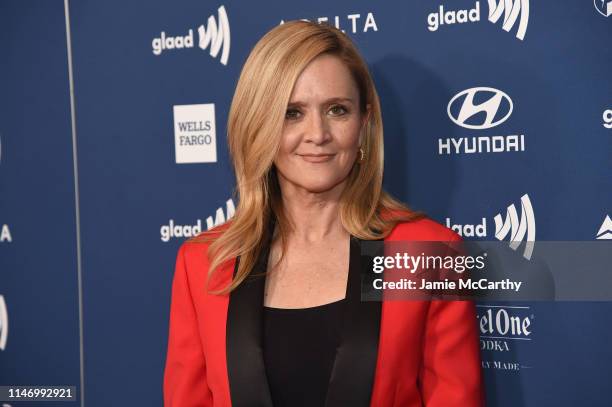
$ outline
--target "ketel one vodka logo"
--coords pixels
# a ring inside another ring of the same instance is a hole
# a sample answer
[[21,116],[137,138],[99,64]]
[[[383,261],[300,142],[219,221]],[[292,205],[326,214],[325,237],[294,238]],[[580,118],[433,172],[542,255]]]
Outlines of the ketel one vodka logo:
[[511,371],[518,371],[525,367],[525,358],[515,359],[516,353],[515,347],[532,341],[534,316],[529,306],[477,305],[477,317],[480,336],[480,346],[482,358],[481,362],[484,369],[489,369]]
[[519,315],[519,310],[528,310],[528,307],[507,307],[479,305],[477,317],[479,321],[479,326],[481,337],[502,337],[511,339],[516,338],[528,338],[532,333],[531,321],[532,317],[527,315]]
[[8,324],[8,315],[5,301],[3,296],[0,294],[0,350],[5,350],[7,342],[9,325]]
[[[198,47],[203,50],[208,49],[211,57],[215,58],[220,54],[220,61],[223,65],[227,65],[230,51],[230,41],[231,39],[229,21],[223,5],[218,8],[218,19],[211,15],[208,19],[207,26],[201,25],[197,28],[198,36]],[[162,31],[159,37],[152,39],[152,50],[153,54],[159,56],[165,51],[179,49],[190,48],[194,48],[194,29],[189,29],[186,35],[171,36]]]

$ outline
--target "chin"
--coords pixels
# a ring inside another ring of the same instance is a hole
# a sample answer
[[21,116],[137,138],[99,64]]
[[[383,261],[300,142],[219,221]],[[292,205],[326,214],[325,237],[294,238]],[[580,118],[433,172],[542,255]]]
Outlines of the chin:
[[302,180],[302,182],[295,182],[295,185],[314,193],[320,193],[328,191],[332,189],[343,181],[340,179],[327,179],[323,180],[319,179],[317,180]]
[[332,189],[342,182],[346,178],[341,176],[342,169],[333,168],[313,170],[312,168],[299,168],[294,168],[289,172],[284,174],[280,171],[278,174],[286,183],[290,184],[295,188],[303,189],[313,193],[320,193],[328,191]]

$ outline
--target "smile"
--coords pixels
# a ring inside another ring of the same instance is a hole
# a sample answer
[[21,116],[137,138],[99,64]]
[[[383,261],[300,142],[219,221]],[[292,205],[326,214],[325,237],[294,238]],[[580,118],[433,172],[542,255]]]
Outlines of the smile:
[[315,163],[320,163],[329,161],[334,158],[334,154],[326,154],[324,155],[300,155],[301,158],[308,162]]

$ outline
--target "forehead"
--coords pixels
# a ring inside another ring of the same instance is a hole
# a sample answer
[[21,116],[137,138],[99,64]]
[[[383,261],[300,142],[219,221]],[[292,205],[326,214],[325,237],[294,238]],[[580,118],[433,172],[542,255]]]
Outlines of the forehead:
[[308,64],[301,73],[294,86],[291,96],[290,102],[323,99],[333,97],[349,97],[356,98],[358,94],[358,90],[350,71],[346,65],[339,57],[332,55],[325,54],[317,57]]

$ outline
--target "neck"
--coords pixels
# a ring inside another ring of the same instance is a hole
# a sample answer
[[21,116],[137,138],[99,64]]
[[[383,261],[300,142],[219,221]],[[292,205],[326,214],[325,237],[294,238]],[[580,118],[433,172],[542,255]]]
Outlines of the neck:
[[345,185],[345,181],[324,192],[311,192],[288,182],[279,180],[281,188],[283,207],[287,216],[295,227],[288,239],[301,243],[314,243],[332,239],[340,239],[347,236],[348,232],[343,227],[339,217],[339,207],[340,197]]

